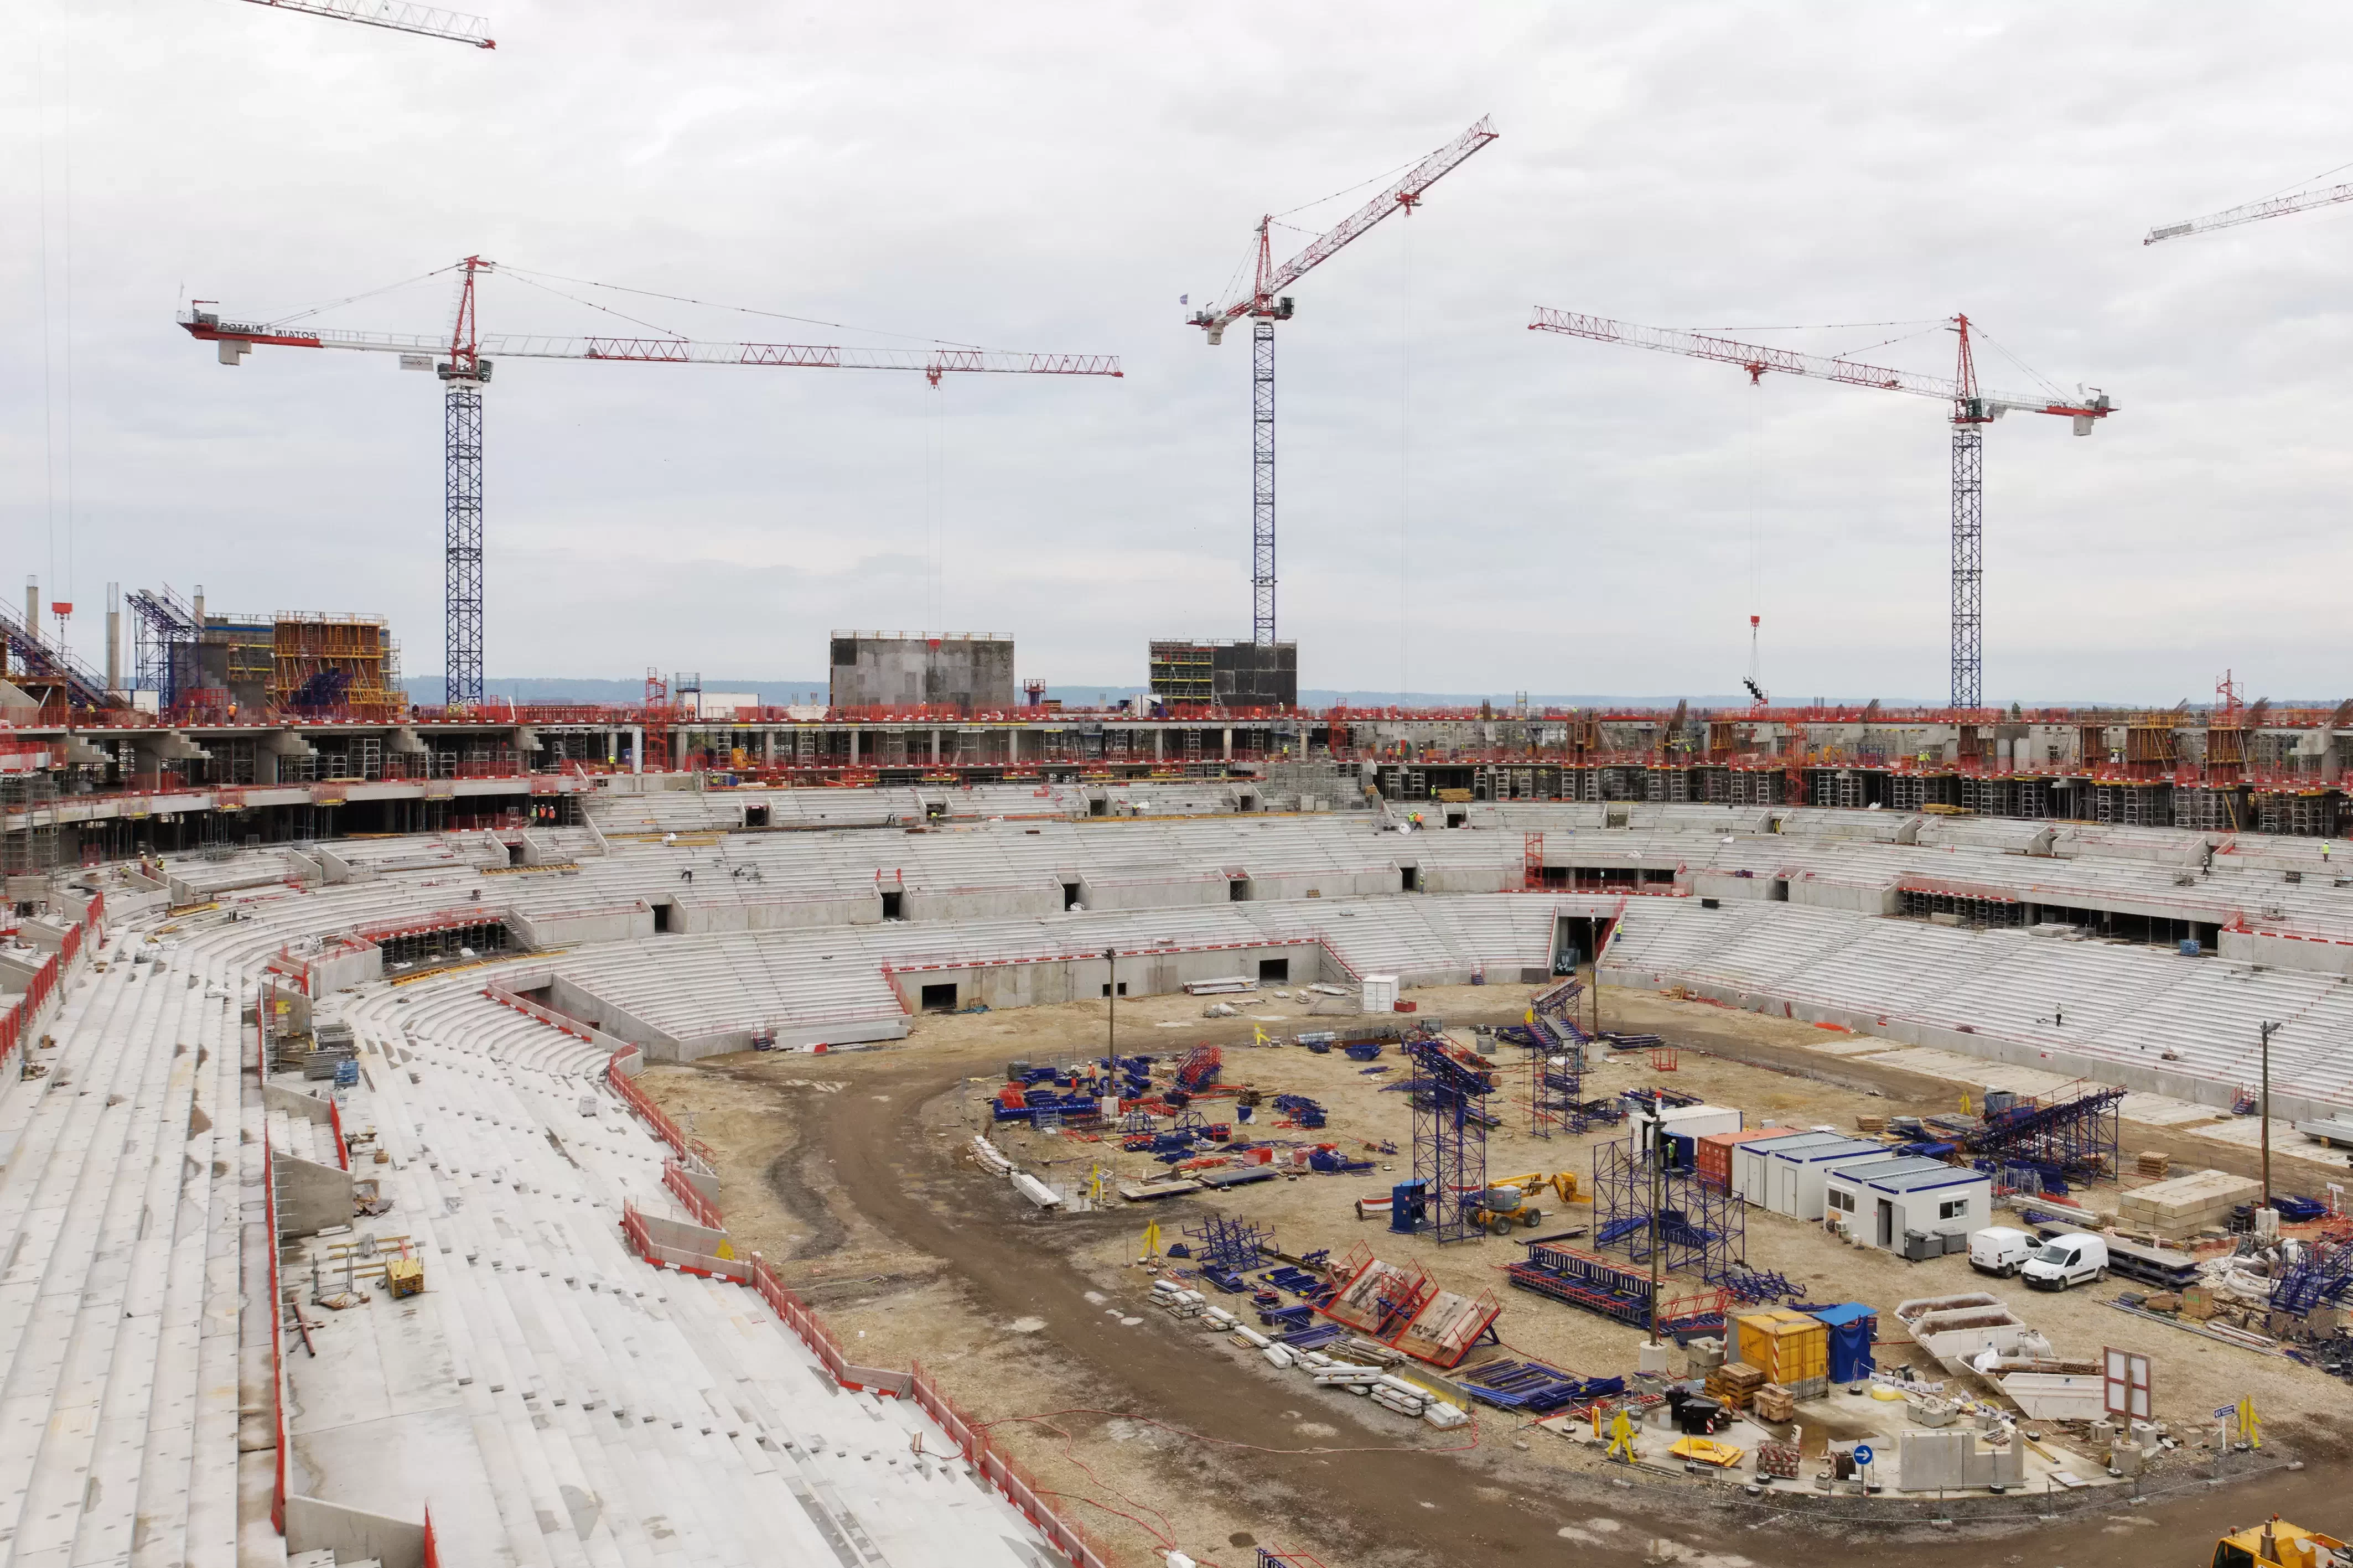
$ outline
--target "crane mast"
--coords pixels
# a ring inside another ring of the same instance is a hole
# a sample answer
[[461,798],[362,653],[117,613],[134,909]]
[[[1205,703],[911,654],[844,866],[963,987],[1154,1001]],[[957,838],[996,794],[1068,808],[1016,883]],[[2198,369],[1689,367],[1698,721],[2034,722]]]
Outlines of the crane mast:
[[1187,322],[1202,329],[1210,346],[1221,343],[1226,329],[1237,320],[1250,319],[1252,349],[1252,642],[1268,647],[1276,642],[1276,464],[1274,324],[1293,315],[1293,300],[1282,291],[1392,213],[1413,210],[1430,186],[1495,138],[1491,118],[1482,118],[1452,142],[1425,156],[1382,192],[1278,267],[1271,258],[1271,216],[1262,216],[1259,224],[1251,289],[1225,306],[1197,311]]
[[2069,417],[2076,436],[2088,435],[2115,407],[2108,397],[2095,389],[2073,403],[2062,399],[1986,393],[1978,384],[1969,318],[1957,314],[1949,324],[1957,340],[1956,375],[1947,378],[1748,343],[1708,334],[1630,324],[1591,315],[1537,307],[1528,328],[1736,365],[1757,384],[1770,372],[1934,398],[1948,403],[1951,429],[1949,705],[1959,710],[1982,707],[1983,559],[1983,427],[2010,411]]
[[727,364],[789,368],[918,371],[936,386],[945,374],[967,373],[1122,376],[1116,355],[1019,353],[957,347],[914,350],[868,350],[809,344],[700,342],[675,338],[575,338],[481,334],[478,314],[477,279],[496,267],[478,256],[468,256],[449,268],[460,274],[452,326],[447,336],[334,330],[297,330],[271,323],[229,321],[195,300],[178,323],[194,340],[215,342],[220,363],[235,366],[258,345],[396,353],[405,368],[432,369],[444,385],[445,700],[451,709],[472,708],[484,699],[484,391],[501,358],[589,360],[623,363]]

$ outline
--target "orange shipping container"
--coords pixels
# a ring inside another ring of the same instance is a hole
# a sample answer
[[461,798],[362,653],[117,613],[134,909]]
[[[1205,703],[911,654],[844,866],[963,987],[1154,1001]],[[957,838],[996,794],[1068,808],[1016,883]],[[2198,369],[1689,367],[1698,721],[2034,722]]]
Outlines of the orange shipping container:
[[1704,1135],[1696,1141],[1694,1157],[1695,1173],[1704,1184],[1723,1191],[1731,1189],[1731,1151],[1737,1144],[1753,1140],[1785,1136],[1800,1130],[1788,1127],[1760,1127]]

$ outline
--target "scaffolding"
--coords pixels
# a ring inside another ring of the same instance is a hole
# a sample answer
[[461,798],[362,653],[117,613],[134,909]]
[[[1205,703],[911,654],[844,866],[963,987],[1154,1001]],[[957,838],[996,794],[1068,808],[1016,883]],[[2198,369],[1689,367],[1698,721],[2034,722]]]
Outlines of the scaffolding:
[[1662,1271],[1694,1271],[1710,1284],[1721,1284],[1736,1273],[1745,1273],[1745,1204],[1736,1194],[1701,1181],[1695,1169],[1667,1163],[1656,1173],[1656,1211],[1654,1226],[1652,1152],[1642,1147],[1640,1131],[1624,1140],[1599,1143],[1594,1149],[1594,1243],[1597,1249],[1620,1249],[1634,1262],[1649,1262],[1655,1244]]
[[1534,995],[1524,1026],[1498,1030],[1498,1037],[1530,1049],[1530,1130],[1533,1136],[1548,1140],[1561,1130],[1586,1131],[1588,1124],[1581,1100],[1588,1037],[1575,1021],[1576,1005],[1583,991],[1583,982],[1572,976]]
[[2004,1110],[1988,1112],[1979,1130],[1966,1141],[1978,1169],[1989,1172],[2024,1166],[2065,1178],[2080,1180],[2111,1177],[2116,1171],[2120,1141],[2120,1103],[2126,1089],[2078,1080],[2044,1098],[2021,1097]]
[[1414,1110],[1413,1175],[1430,1195],[1427,1219],[1435,1239],[1442,1244],[1476,1237],[1485,1233],[1470,1222],[1469,1208],[1482,1201],[1486,1183],[1486,1130],[1493,1121],[1483,1103],[1494,1086],[1487,1070],[1461,1059],[1442,1038],[1424,1037],[1406,1041],[1405,1050],[1426,1085],[1411,1095]]
[[0,878],[47,877],[58,868],[56,776],[43,771],[0,774]]
[[295,711],[330,711],[354,718],[382,720],[396,718],[405,704],[397,688],[396,659],[382,617],[343,615],[280,614],[273,617],[269,700],[273,706]]
[[1192,1242],[1192,1258],[1200,1264],[1237,1271],[1253,1268],[1262,1261],[1263,1250],[1271,1250],[1274,1234],[1262,1226],[1212,1214],[1202,1225],[1187,1228],[1184,1233]]

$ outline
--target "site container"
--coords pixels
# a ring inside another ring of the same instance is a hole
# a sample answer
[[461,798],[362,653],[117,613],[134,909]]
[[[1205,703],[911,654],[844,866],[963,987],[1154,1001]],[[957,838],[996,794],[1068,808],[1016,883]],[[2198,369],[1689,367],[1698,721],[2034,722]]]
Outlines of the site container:
[[1810,1314],[1786,1310],[1742,1315],[1736,1321],[1739,1360],[1766,1372],[1767,1379],[1805,1398],[1827,1389],[1829,1326]]
[[1701,1182],[1720,1190],[1729,1190],[1732,1185],[1732,1150],[1737,1144],[1754,1140],[1787,1136],[1790,1129],[1778,1127],[1766,1127],[1705,1134],[1696,1141],[1695,1169]]

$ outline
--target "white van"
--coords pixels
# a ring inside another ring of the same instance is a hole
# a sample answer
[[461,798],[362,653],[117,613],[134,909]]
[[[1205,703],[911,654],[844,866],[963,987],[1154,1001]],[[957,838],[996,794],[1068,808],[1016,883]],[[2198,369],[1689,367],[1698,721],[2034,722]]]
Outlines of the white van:
[[2038,1248],[2037,1239],[2025,1232],[2012,1228],[1996,1226],[1977,1231],[1969,1237],[1968,1257],[1971,1267],[1980,1272],[2004,1278],[2015,1276]]
[[2059,1236],[2038,1248],[2020,1270],[2021,1277],[2030,1287],[2057,1290],[2065,1289],[2079,1282],[2104,1280],[2106,1277],[2108,1255],[2105,1240],[2094,1235],[2074,1233]]

